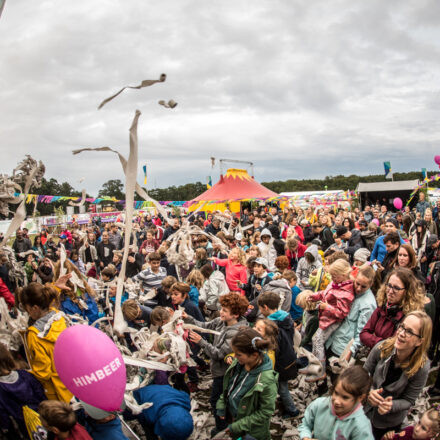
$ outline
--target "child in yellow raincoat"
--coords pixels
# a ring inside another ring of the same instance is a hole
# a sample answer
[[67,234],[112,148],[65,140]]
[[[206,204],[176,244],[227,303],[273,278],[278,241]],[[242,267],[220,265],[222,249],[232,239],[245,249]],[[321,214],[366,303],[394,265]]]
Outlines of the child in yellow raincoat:
[[26,335],[27,349],[32,372],[39,381],[43,385],[45,393],[48,399],[69,402],[73,395],[67,389],[61,381],[57,373],[54,362],[53,354],[55,342],[60,334],[66,327],[66,323],[59,311],[51,307],[58,297],[57,291],[52,287],[33,282],[22,289],[19,293],[19,298],[20,304],[29,315],[33,323],[28,327]]

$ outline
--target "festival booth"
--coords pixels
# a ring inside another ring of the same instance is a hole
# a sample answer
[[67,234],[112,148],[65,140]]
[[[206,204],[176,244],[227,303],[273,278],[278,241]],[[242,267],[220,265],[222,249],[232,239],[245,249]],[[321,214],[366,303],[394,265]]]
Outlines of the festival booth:
[[356,196],[355,191],[331,190],[324,190],[320,191],[309,191],[287,192],[280,193],[281,196],[285,196],[290,204],[294,206],[304,208],[310,205],[315,206],[336,206],[341,207],[350,206],[351,199]]
[[[386,182],[360,183],[358,184],[357,191],[359,194],[359,203],[363,210],[367,204],[370,205],[378,203],[382,205],[383,204],[390,208],[393,206],[393,200],[396,198],[400,198],[404,203],[410,198],[413,191],[419,185],[419,181],[417,180],[396,181]],[[413,204],[417,203],[416,202],[415,198],[412,203]]]
[[209,189],[188,203],[189,211],[194,211],[198,209],[202,211],[212,212],[215,211],[224,211],[228,209],[232,212],[236,213],[240,212],[240,203],[246,201],[269,201],[279,198],[279,195],[260,184],[243,169],[230,168],[225,174],[221,176],[219,181]]

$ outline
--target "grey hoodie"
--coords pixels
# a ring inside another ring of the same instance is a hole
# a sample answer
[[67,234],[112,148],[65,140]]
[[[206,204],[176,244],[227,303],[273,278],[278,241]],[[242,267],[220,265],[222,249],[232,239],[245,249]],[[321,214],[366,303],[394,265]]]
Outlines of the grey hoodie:
[[285,311],[289,313],[290,311],[292,299],[292,293],[291,289],[288,284],[287,280],[280,278],[282,279],[273,280],[264,286],[262,292],[274,292],[278,294],[281,300],[280,305],[280,309]]
[[219,302],[219,297],[225,294],[229,293],[229,289],[225,280],[225,276],[220,271],[216,270],[211,275],[208,280],[205,281],[203,285],[199,291],[199,299],[205,301],[206,306],[208,310],[215,311],[220,309]]
[[231,341],[232,339],[238,331],[240,327],[248,325],[245,318],[241,317],[235,325],[227,326],[219,317],[209,322],[200,322],[189,316],[185,321],[186,322],[192,323],[204,328],[214,330],[221,333],[218,335],[215,334],[213,344],[211,344],[204,339],[200,341],[199,345],[205,352],[211,360],[210,364],[211,372],[213,377],[223,377],[228,367],[224,360],[225,356],[232,353]]
[[321,257],[318,252],[318,247],[315,245],[311,245],[305,252],[305,254],[309,253],[313,255],[314,259],[314,263],[309,263],[305,257],[301,258],[298,264],[297,271],[296,273],[299,281],[298,285],[301,289],[308,288],[308,283],[309,277],[312,271],[321,267],[322,267],[322,261]]

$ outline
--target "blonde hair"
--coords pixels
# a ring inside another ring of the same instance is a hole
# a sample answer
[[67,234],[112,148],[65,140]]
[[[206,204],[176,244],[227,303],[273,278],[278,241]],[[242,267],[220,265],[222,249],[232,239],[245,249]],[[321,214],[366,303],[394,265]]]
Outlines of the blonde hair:
[[427,416],[431,424],[430,428],[435,435],[434,439],[435,438],[438,438],[440,433],[440,408],[438,404],[435,404],[435,405],[426,411],[423,415]]
[[316,308],[316,303],[307,301],[308,297],[309,297],[314,294],[314,292],[310,290],[304,290],[298,294],[294,303],[303,309],[309,311],[315,310]]
[[424,304],[425,296],[423,291],[421,285],[415,277],[413,273],[410,269],[398,267],[389,274],[377,293],[376,297],[378,306],[382,307],[387,303],[386,286],[392,276],[397,276],[405,288],[405,293],[402,298],[400,307],[405,315],[406,315],[413,311],[424,310]]
[[189,274],[186,280],[187,284],[193,285],[198,289],[199,289],[203,286],[204,282],[204,278],[200,270],[194,269],[189,273]]
[[238,260],[241,265],[245,266],[246,264],[246,256],[245,252],[241,249],[237,247],[236,247],[231,250],[229,255],[230,255],[234,252],[237,253]]
[[[426,354],[431,342],[432,328],[432,319],[423,311],[414,311],[407,314],[403,321],[410,316],[413,316],[419,319],[421,323],[420,334],[422,342],[409,357],[405,362],[401,363],[401,367],[406,376],[410,378],[416,374],[425,364],[428,359]],[[394,336],[385,340],[380,346],[381,354],[381,358],[386,358],[390,356],[393,351],[397,337],[397,331]]]
[[122,311],[124,318],[128,321],[132,321],[136,319],[137,319],[139,312],[139,305],[137,301],[133,299],[127,299],[122,305]]
[[352,269],[348,261],[339,258],[331,264],[329,268],[329,272],[332,277],[335,276],[343,276],[349,278],[350,273]]

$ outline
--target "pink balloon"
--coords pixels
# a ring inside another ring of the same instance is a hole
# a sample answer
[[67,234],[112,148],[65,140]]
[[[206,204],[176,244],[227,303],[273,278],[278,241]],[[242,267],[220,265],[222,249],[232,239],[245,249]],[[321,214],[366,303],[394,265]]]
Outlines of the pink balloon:
[[374,218],[373,220],[372,218],[372,222],[376,224],[378,227],[379,225],[380,224],[378,219]]
[[400,198],[396,198],[393,200],[393,204],[396,209],[399,210],[402,208],[403,204],[402,200]]
[[79,399],[93,406],[106,411],[115,411],[119,409],[122,402],[126,385],[126,368],[120,352],[112,340],[104,333],[93,327],[85,325],[75,325],[64,330],[57,339],[54,349],[54,359],[57,372],[64,385]]
[[436,155],[434,158],[435,163],[440,166],[440,155]]

